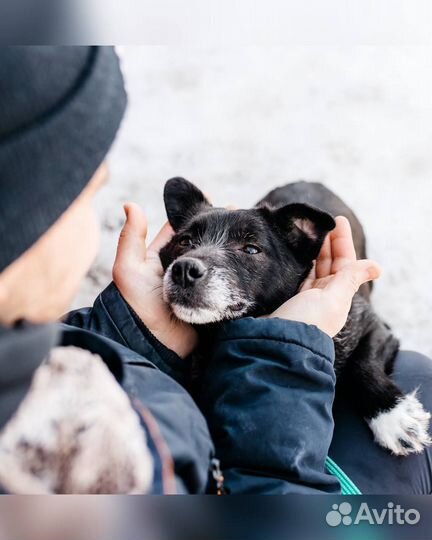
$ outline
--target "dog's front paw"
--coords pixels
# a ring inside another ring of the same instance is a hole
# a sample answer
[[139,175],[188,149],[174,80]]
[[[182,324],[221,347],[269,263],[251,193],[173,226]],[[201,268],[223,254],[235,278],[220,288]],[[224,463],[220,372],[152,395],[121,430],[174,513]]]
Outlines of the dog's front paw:
[[429,420],[431,416],[429,412],[425,411],[422,405],[416,397],[416,390],[400,399],[395,407],[387,411],[382,412],[368,422],[377,443],[381,446],[389,450],[394,454],[400,456],[404,456],[414,453],[421,453],[425,447],[432,443],[428,430]]

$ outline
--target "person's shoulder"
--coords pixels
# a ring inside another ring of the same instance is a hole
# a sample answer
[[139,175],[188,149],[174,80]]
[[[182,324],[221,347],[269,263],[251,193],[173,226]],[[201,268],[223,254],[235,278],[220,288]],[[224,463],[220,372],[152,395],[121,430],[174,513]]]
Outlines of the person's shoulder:
[[[147,492],[151,489],[153,472],[152,458],[146,443],[146,437],[140,425],[140,420],[129,399],[100,356],[87,350],[72,346],[61,346],[53,349],[47,359],[35,372],[30,390],[17,411],[6,426],[0,438],[0,448],[8,457],[6,469],[0,464],[0,482],[10,493],[114,493]],[[12,476],[8,471],[16,471]],[[40,471],[36,476],[32,471]]]

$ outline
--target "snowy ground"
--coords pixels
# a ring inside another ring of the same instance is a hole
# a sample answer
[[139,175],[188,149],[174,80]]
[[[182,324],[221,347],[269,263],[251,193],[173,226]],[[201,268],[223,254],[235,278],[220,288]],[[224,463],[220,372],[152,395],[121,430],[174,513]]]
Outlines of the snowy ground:
[[432,190],[432,50],[419,48],[366,48],[344,49],[307,47],[283,49],[244,48],[207,51],[158,47],[134,47],[121,50],[130,99],[128,114],[110,157],[112,176],[99,201],[103,219],[103,249],[75,305],[88,304],[109,281],[118,233],[123,221],[121,205],[128,199],[140,203],[148,213],[152,235],[164,221],[162,194],[164,180],[179,174],[194,181],[219,204],[231,203],[247,207],[276,185],[301,178],[323,181],[348,202],[363,222],[369,241],[369,253],[384,266],[385,273],[375,288],[374,300],[378,310],[393,327],[404,346],[432,355],[432,284],[430,279],[432,264],[431,214]]

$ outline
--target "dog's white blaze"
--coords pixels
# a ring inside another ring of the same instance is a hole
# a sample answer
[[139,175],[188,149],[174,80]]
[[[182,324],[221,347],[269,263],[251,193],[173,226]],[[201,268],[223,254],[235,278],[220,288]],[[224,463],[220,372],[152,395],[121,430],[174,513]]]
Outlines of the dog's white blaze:
[[376,441],[383,447],[389,449],[394,455],[407,455],[411,453],[421,453],[425,447],[431,444],[431,439],[428,433],[428,427],[431,414],[424,410],[423,406],[416,397],[416,391],[405,396],[390,410],[381,413],[368,422]]
[[231,305],[242,302],[245,306],[242,310],[235,313],[237,317],[246,312],[251,303],[241,297],[233,291],[228,279],[223,269],[212,269],[206,285],[206,295],[202,298],[207,307],[195,307],[191,308],[175,303],[170,303],[170,290],[172,286],[171,270],[174,263],[172,263],[166,272],[163,281],[163,295],[164,301],[170,304],[175,315],[182,320],[194,324],[205,324],[222,320],[228,318],[232,318],[234,313],[230,308]]

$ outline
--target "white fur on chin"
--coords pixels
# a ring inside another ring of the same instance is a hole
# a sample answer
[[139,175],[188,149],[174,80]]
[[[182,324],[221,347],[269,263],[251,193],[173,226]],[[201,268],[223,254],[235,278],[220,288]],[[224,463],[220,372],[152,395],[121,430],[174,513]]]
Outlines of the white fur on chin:
[[222,320],[223,314],[213,310],[204,308],[190,308],[182,306],[178,304],[172,304],[171,307],[175,315],[180,319],[191,324],[205,324]]

